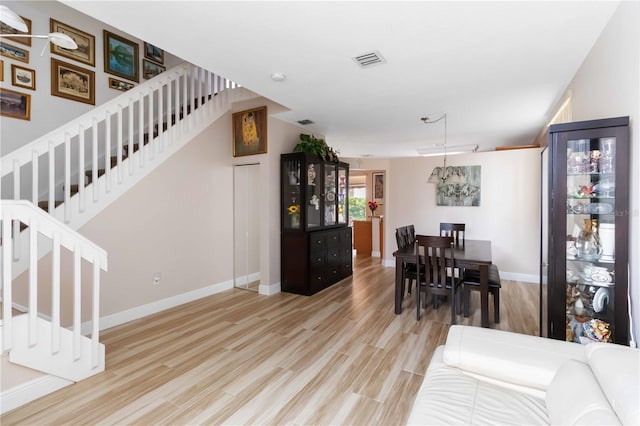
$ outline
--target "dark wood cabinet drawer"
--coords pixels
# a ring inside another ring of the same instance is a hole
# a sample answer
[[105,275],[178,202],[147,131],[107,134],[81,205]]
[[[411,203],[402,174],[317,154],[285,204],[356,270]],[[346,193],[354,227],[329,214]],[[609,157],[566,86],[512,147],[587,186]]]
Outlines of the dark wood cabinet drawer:
[[309,241],[309,248],[310,252],[317,252],[326,250],[326,239],[324,233],[315,233],[310,236]]
[[320,251],[316,252],[310,253],[310,265],[313,271],[313,269],[323,268],[326,264],[327,260],[325,251]]
[[341,235],[340,231],[331,231],[327,233],[326,237],[327,243],[327,247],[340,247],[341,243]]

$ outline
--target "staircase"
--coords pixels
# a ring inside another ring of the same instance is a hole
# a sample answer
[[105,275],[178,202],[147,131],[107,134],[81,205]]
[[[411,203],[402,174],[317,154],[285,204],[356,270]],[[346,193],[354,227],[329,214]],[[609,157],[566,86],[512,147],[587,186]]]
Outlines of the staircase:
[[[81,227],[229,110],[233,103],[257,96],[232,82],[191,64],[184,63],[157,76],[9,154],[1,158],[2,198],[1,204],[2,286],[2,322],[0,329],[2,352],[10,361],[72,382],[78,381],[104,370],[104,345],[99,343],[99,287],[100,273],[107,270],[107,253],[75,231]],[[38,274],[38,267],[45,255],[51,255],[51,274]],[[13,295],[13,287],[22,285],[28,279],[28,292],[21,291],[22,297],[19,301]],[[91,294],[90,315],[83,311],[82,294]],[[70,306],[71,325],[60,322],[65,313],[60,306]],[[87,263],[91,265],[91,285],[83,284],[81,277],[86,274]],[[52,300],[45,306],[38,306],[39,292]],[[71,300],[66,300],[60,289],[72,285]],[[2,395],[2,412],[8,408]],[[25,313],[12,314],[12,307]],[[83,333],[83,318],[88,329]],[[70,259],[70,265],[64,265],[65,259]]]

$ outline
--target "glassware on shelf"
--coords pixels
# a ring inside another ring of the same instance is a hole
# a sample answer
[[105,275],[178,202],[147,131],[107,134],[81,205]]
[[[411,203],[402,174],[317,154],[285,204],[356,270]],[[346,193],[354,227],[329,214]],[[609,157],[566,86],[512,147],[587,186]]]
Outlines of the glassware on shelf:
[[602,248],[599,237],[598,230],[598,219],[584,219],[584,226],[578,236],[576,241],[577,257],[582,260],[595,261],[599,259],[602,254]]

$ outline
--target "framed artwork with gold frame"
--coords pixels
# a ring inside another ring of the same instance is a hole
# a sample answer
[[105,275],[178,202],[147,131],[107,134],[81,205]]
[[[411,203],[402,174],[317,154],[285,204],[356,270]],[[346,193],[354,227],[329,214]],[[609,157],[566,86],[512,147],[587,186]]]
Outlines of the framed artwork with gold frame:
[[36,71],[32,69],[26,68],[15,64],[11,64],[12,85],[32,90],[36,90]]
[[67,49],[50,43],[50,51],[55,54],[84,63],[91,66],[95,66],[95,36],[51,18],[50,19],[50,32],[60,32],[72,38],[79,47],[76,49]]
[[3,106],[0,109],[0,115],[2,116],[26,120],[30,120],[31,100],[31,95],[2,88],[0,88],[0,104]]
[[139,83],[139,44],[103,29],[104,37],[104,72],[115,75],[119,77],[134,81]]
[[51,59],[51,95],[89,104],[95,105],[95,72],[52,58]]
[[0,34],[2,34],[4,38],[29,47],[32,45],[32,38],[12,37],[11,38],[11,34],[32,34],[32,21],[29,19],[21,16],[27,27],[27,32],[22,32],[0,21]]
[[233,156],[236,157],[267,153],[267,106],[260,107],[232,114],[233,143]]

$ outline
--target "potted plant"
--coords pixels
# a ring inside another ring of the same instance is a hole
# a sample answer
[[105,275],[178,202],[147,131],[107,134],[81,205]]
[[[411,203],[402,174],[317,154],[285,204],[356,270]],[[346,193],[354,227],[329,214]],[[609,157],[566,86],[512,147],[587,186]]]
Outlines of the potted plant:
[[312,154],[321,157],[324,161],[339,162],[337,151],[327,145],[324,139],[319,139],[311,135],[301,133],[299,137],[300,141],[294,148],[294,152],[300,152]]

